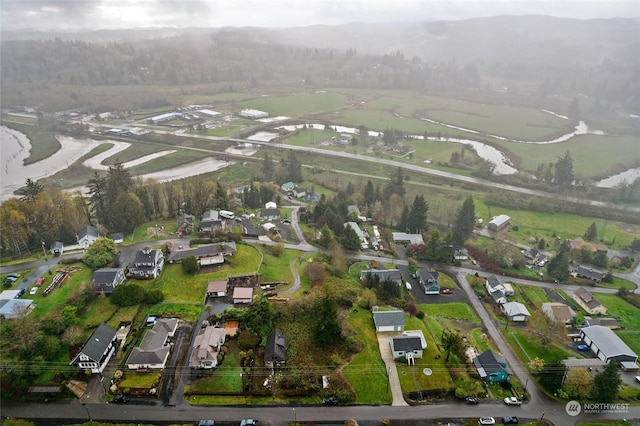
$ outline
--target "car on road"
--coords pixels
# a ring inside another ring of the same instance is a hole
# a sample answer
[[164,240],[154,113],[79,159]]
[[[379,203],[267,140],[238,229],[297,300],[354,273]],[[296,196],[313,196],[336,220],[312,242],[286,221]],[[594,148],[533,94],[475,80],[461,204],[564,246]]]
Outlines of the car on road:
[[508,397],[504,398],[504,403],[507,405],[513,405],[518,406],[522,404],[522,402],[519,398],[515,397]]
[[36,281],[34,285],[37,287],[41,286],[44,282],[44,278],[43,277],[39,277]]
[[257,426],[259,425],[259,421],[252,419],[244,419],[240,422],[240,426]]
[[215,425],[215,421],[213,420],[208,420],[204,419],[206,420],[200,420],[198,424],[198,426],[213,426]]
[[479,402],[479,400],[477,398],[473,397],[468,397],[465,399],[466,403],[471,404],[478,404]]
[[588,351],[590,349],[589,346],[588,346],[584,344],[581,344],[577,346],[577,349],[580,351]]
[[482,425],[494,425],[496,422],[494,418],[492,417],[480,417],[478,421],[479,424]]
[[121,404],[129,402],[129,398],[126,395],[122,394],[118,394],[114,396],[113,402],[116,403]]
[[442,288],[441,290],[441,294],[453,294],[453,290],[449,288]]
[[35,295],[37,293],[38,289],[38,287],[32,287],[30,290],[30,295]]
[[512,416],[504,416],[502,420],[502,423],[505,424],[518,424],[519,420],[518,421],[518,417]]

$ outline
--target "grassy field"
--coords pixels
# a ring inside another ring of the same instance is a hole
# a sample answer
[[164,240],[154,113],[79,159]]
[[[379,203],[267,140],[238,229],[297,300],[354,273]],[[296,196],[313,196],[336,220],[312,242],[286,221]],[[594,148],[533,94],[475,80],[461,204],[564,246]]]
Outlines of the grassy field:
[[322,114],[331,112],[343,108],[347,99],[341,94],[330,91],[320,91],[313,93],[297,93],[287,96],[263,96],[254,99],[238,102],[244,108],[251,108],[266,111],[272,116],[279,116],[298,117]]
[[640,353],[640,310],[628,302],[616,295],[602,294],[598,294],[597,297],[603,305],[607,307],[608,314],[606,315],[617,318],[621,318],[620,323],[625,329],[614,331],[635,353]]
[[511,230],[504,236],[520,243],[531,245],[535,239],[543,238],[553,247],[557,236],[561,240],[582,237],[591,224],[595,222],[598,230],[598,240],[608,244],[611,249],[618,249],[630,245],[634,237],[640,231],[637,226],[624,224],[618,222],[560,213],[544,213],[522,210],[514,210],[486,205],[482,199],[474,197],[474,201],[476,216],[487,222],[494,216],[501,214],[509,215],[512,219],[512,224],[519,227],[518,231]]
[[463,319],[479,325],[480,321],[475,312],[469,304],[460,302],[461,303],[444,303],[420,304],[418,308],[427,315],[436,317],[440,317],[456,319]]
[[[551,301],[543,289],[538,287],[522,285],[517,285],[516,293],[522,292],[534,305],[537,309],[541,309],[542,304],[546,303]],[[523,299],[521,302],[528,305]]]
[[[515,354],[519,357],[520,361],[524,364],[533,359],[538,358],[542,359],[547,363],[567,358],[570,354],[562,348],[555,345],[541,345],[539,341],[524,331],[517,331],[511,328],[506,333],[507,340]],[[570,355],[575,357],[575,354]]]
[[354,389],[357,396],[356,403],[361,404],[390,404],[392,400],[391,393],[388,389],[388,383],[385,365],[380,356],[379,346],[376,333],[372,326],[371,312],[364,309],[358,309],[356,313],[352,310],[349,316],[349,324],[353,329],[358,331],[358,336],[364,343],[364,349],[354,356],[346,366],[342,369],[342,373]]

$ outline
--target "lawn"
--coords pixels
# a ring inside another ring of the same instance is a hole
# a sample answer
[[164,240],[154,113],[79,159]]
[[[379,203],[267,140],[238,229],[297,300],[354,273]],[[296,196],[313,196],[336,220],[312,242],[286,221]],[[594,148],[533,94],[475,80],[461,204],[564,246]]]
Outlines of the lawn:
[[545,303],[550,302],[550,300],[543,288],[536,287],[534,286],[518,285],[513,287],[517,288],[516,289],[516,294],[521,293],[524,297],[522,302],[526,305],[529,305],[529,300],[537,309],[541,309],[542,304]]
[[300,251],[294,250],[285,250],[277,256],[273,256],[270,252],[263,247],[259,248],[263,254],[263,258],[258,271],[261,276],[261,282],[278,282],[283,281],[288,283],[292,283],[294,278],[291,269],[292,262],[302,254]]
[[347,365],[343,368],[342,373],[354,389],[357,397],[356,404],[390,404],[392,400],[391,393],[388,389],[388,383],[385,365],[381,358],[376,333],[372,325],[371,312],[365,309],[358,308],[356,313],[353,309],[349,315],[349,325],[358,332],[358,339],[364,342],[363,350],[353,357]]
[[506,331],[506,336],[507,340],[515,354],[519,357],[520,361],[525,365],[532,359],[539,358],[548,363],[569,357],[574,355],[569,355],[569,353],[559,346],[551,344],[543,346],[538,340],[524,331],[517,331],[512,328]]
[[[397,361],[396,365],[401,386],[404,393],[414,392],[418,390],[448,390],[454,386],[453,381],[444,363],[444,358],[437,345],[433,335],[431,329],[427,324],[429,316],[425,316],[423,320],[413,317],[406,318],[405,330],[422,330],[427,343],[427,347],[424,351],[422,359],[416,359],[415,366],[411,366]],[[432,370],[432,374],[428,376],[423,373],[423,369],[428,367]]]
[[456,302],[452,303],[442,303],[420,304],[418,309],[423,312],[428,316],[449,318],[454,319],[461,319],[469,321],[476,324],[480,324],[480,321],[472,307],[469,304],[460,302]]
[[640,353],[640,310],[628,302],[616,295],[604,294],[598,294],[597,297],[603,305],[607,307],[609,317],[621,318],[620,325],[625,328],[622,330],[616,330],[615,333],[636,353]]
[[74,272],[64,281],[62,285],[53,290],[46,298],[42,296],[43,291],[52,281],[56,274],[57,267],[52,269],[52,275],[44,274],[45,281],[33,298],[34,302],[37,306],[31,315],[36,319],[40,319],[52,311],[56,310],[65,305],[71,294],[76,291],[80,284],[89,282],[91,277],[92,271],[86,265],[79,263],[80,264],[64,265],[67,267],[76,266],[82,268]]

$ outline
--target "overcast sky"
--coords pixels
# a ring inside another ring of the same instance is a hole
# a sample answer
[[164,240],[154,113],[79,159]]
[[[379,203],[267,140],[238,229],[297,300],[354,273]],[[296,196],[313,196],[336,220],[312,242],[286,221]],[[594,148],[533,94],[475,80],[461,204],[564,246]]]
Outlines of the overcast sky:
[[2,31],[29,28],[43,30],[110,29],[152,27],[198,27],[253,26],[270,27],[303,26],[315,24],[336,24],[352,22],[410,21],[423,20],[455,20],[481,16],[537,14],[581,19],[640,16],[640,0],[298,0],[50,0],[0,0]]

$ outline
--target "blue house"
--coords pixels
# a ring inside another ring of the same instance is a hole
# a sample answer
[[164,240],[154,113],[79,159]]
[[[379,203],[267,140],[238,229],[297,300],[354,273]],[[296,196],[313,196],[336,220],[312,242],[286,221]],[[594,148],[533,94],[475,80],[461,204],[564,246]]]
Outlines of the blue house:
[[481,378],[487,382],[496,383],[504,382],[509,380],[510,370],[504,357],[495,353],[489,349],[473,359],[473,362]]

